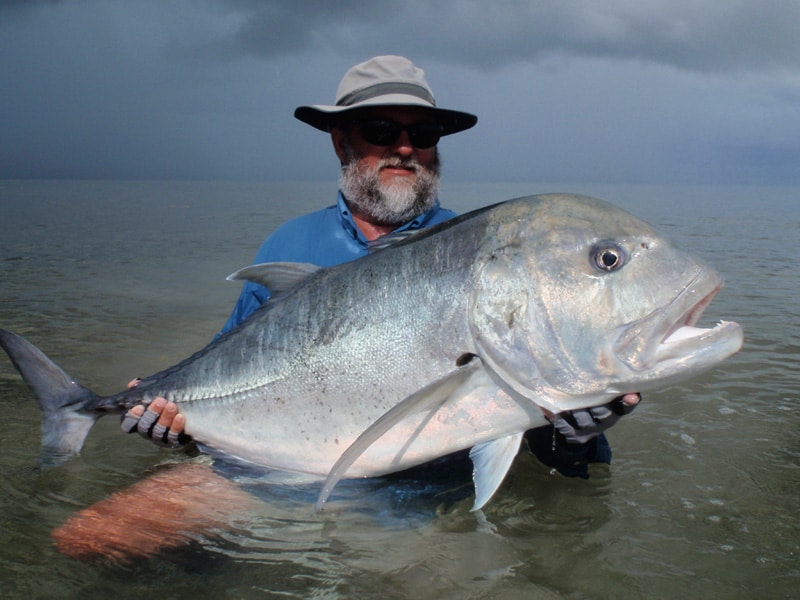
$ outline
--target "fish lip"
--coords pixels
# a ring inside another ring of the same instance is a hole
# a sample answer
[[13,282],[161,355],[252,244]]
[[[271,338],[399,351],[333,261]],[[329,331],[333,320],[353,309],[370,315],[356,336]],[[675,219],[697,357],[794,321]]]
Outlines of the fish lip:
[[635,371],[643,371],[666,359],[690,354],[715,342],[714,338],[722,339],[728,335],[732,326],[738,328],[737,324],[730,322],[722,322],[713,328],[698,330],[673,341],[671,337],[684,327],[693,328],[724,284],[720,275],[715,271],[708,269],[701,269],[666,306],[656,310],[639,320],[624,326],[615,344],[615,353],[620,361]]

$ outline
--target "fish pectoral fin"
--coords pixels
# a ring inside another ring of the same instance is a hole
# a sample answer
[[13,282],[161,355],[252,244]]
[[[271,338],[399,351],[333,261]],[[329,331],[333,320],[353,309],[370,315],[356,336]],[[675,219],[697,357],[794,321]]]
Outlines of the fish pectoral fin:
[[500,486],[520,448],[523,432],[500,438],[474,446],[470,451],[470,457],[473,463],[473,478],[476,495],[472,511],[480,510],[491,498]]
[[271,262],[252,265],[241,269],[229,275],[226,279],[230,281],[245,280],[259,284],[269,289],[272,295],[288,292],[296,287],[322,268],[310,263],[288,262]]
[[441,407],[470,377],[484,368],[480,360],[472,360],[452,373],[422,388],[387,411],[363,432],[359,436],[343,453],[331,469],[319,495],[315,508],[320,511],[337,483],[342,479],[350,467],[368,448],[393,427],[411,415],[425,411],[434,411]]

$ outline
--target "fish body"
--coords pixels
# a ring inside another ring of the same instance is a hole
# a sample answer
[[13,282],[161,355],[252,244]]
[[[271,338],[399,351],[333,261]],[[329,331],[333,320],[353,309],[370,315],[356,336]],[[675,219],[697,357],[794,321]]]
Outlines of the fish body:
[[0,342],[37,397],[44,414],[43,443],[46,450],[66,454],[77,452],[97,417],[162,397],[177,402],[187,421],[186,432],[208,448],[266,467],[328,477],[322,502],[340,477],[380,476],[471,447],[479,506],[492,496],[516,453],[523,431],[545,424],[544,410],[553,413],[601,405],[624,393],[662,388],[712,367],[740,348],[743,334],[736,323],[724,322],[705,330],[694,326],[723,281],[715,270],[669,243],[639,219],[605,202],[572,194],[519,198],[472,212],[397,241],[356,261],[325,269],[285,263],[250,266],[234,276],[264,283],[275,296],[241,325],[187,359],[114,396],[99,397],[79,385],[28,342],[9,332],[0,332]]

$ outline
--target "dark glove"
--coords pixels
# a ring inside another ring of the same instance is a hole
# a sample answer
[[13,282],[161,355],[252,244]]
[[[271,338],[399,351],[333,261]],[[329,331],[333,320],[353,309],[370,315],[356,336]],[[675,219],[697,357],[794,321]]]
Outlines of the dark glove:
[[603,406],[561,413],[550,419],[553,425],[541,427],[527,431],[525,437],[531,452],[545,465],[568,477],[588,478],[588,463],[611,463],[611,448],[603,432],[617,422],[620,417],[633,411],[639,403],[630,404],[623,401],[623,395]]
[[124,432],[129,433],[137,432],[145,438],[150,440],[159,447],[176,448],[186,445],[192,441],[191,437],[183,433],[177,433],[158,423],[160,414],[148,407],[140,418],[130,410],[123,415],[121,422],[121,428]]
[[638,406],[638,402],[634,404],[629,404],[623,401],[623,396],[619,396],[606,405],[579,410],[559,413],[550,419],[557,431],[563,436],[567,443],[584,444],[616,424],[620,417],[629,414]]

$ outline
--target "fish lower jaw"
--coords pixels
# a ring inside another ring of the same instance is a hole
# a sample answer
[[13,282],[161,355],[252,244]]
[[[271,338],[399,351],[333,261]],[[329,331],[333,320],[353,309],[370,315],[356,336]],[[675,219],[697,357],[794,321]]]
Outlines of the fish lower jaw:
[[644,381],[642,389],[650,388],[657,389],[685,380],[714,367],[739,350],[743,343],[743,331],[737,323],[729,321],[722,321],[712,328],[681,327],[655,348],[655,352],[647,362],[648,367],[639,369]]
[[718,364],[739,350],[743,343],[743,333],[739,324],[731,321],[721,321],[713,328],[701,328],[690,325],[683,325],[673,328],[668,336],[657,344],[641,344],[637,346],[626,346],[625,351],[617,354],[618,361],[630,371],[625,380],[638,387],[638,391],[662,388],[673,383],[687,379]]
[[676,329],[660,343],[656,350],[656,360],[662,360],[669,357],[678,356],[685,356],[689,357],[696,352],[719,346],[735,346],[735,351],[739,349],[743,340],[741,328],[738,323],[730,321],[721,321],[712,328],[702,328],[686,325]]

